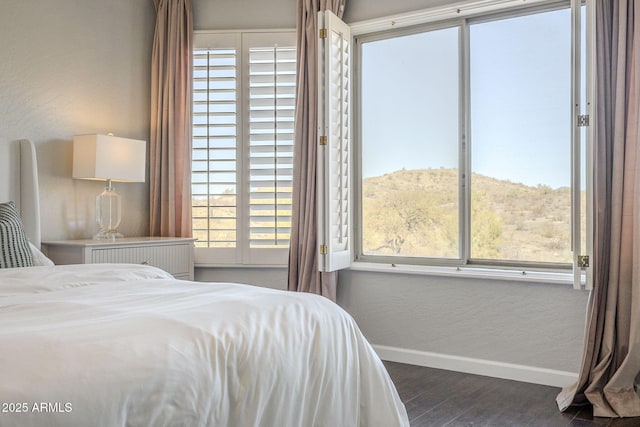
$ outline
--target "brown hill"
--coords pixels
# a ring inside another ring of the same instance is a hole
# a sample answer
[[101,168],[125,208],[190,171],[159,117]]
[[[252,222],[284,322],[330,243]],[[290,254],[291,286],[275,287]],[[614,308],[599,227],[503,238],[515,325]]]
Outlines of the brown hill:
[[[458,172],[453,169],[425,169],[421,170],[403,170],[377,177],[368,178],[363,181],[363,202],[364,254],[458,258]],[[566,187],[555,189],[542,185],[534,187],[474,174],[471,178],[472,195],[471,206],[471,258],[482,259],[570,263],[572,258],[570,244],[571,204],[571,191]]]

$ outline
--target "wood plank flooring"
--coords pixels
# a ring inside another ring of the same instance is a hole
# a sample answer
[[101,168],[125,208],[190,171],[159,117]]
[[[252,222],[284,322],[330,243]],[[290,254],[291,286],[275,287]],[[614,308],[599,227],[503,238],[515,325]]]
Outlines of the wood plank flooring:
[[500,427],[554,427],[558,426],[585,427],[591,426],[600,427],[608,426],[617,427],[640,427],[640,418],[618,418],[614,419],[593,417],[591,407],[571,408],[563,413],[558,411],[555,399],[561,389],[552,387],[417,366],[384,361],[384,363],[406,407],[412,427],[434,427],[438,426],[459,427],[495,426]]

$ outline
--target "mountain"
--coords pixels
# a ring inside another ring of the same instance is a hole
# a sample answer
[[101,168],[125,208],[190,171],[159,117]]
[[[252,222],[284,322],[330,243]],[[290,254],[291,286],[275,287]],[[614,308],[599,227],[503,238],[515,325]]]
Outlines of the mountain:
[[[420,170],[402,170],[380,176],[363,179],[362,191],[364,241],[363,248],[365,254],[458,258],[458,171],[454,169],[425,169]],[[522,261],[571,263],[572,259],[571,246],[571,190],[567,187],[555,189],[545,185],[531,186],[472,173],[471,180],[472,195],[471,206],[471,257],[478,259],[493,259]]]

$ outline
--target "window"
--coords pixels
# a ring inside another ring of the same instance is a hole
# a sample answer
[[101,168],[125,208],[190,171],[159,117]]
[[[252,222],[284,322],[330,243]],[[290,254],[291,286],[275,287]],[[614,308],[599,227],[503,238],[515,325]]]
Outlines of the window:
[[294,32],[262,33],[257,32],[235,33],[203,33],[196,33],[193,68],[193,135],[192,168],[193,233],[196,239],[196,263],[201,264],[286,264],[291,220],[291,205],[296,67],[295,36]]
[[460,116],[459,61],[458,57],[460,28],[452,27],[363,43],[361,48],[362,68],[361,79],[362,239],[362,254],[377,255],[454,259],[459,257],[459,130]]
[[355,102],[358,176],[356,202],[356,259],[372,262],[459,266],[469,264],[521,268],[570,269],[585,244],[585,198],[586,145],[573,135],[586,137],[585,132],[574,132],[577,121],[573,104],[580,101],[573,88],[578,82],[585,100],[586,62],[574,61],[572,46],[577,40],[585,58],[585,48],[568,2],[496,12],[484,15],[375,32],[355,31],[357,81]]
[[470,61],[471,217],[471,258],[544,263],[572,263],[571,230],[571,64],[571,9],[565,8],[470,25]]

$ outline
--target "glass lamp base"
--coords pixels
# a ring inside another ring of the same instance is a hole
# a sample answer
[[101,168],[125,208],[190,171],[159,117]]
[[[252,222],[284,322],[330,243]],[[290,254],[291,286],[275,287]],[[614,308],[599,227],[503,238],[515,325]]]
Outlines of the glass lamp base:
[[121,220],[121,197],[112,185],[111,180],[107,180],[107,185],[102,193],[96,197],[96,220],[100,230],[93,238],[97,240],[112,240],[124,237],[117,230]]
[[95,235],[93,237],[94,240],[113,240],[121,238],[125,237],[120,233],[114,230],[110,231],[106,231],[102,230]]

